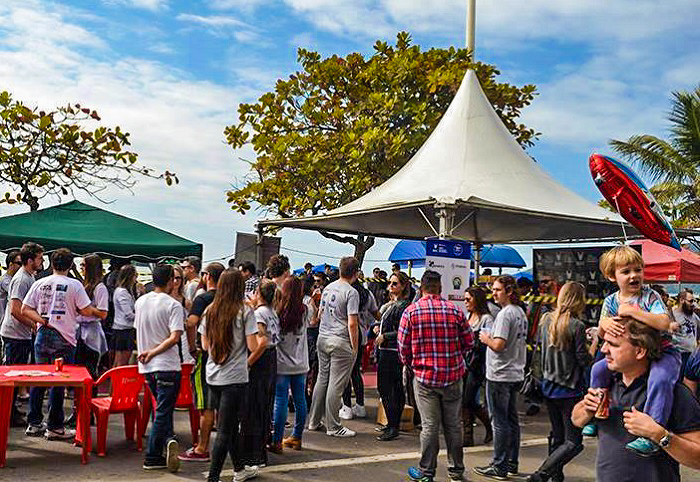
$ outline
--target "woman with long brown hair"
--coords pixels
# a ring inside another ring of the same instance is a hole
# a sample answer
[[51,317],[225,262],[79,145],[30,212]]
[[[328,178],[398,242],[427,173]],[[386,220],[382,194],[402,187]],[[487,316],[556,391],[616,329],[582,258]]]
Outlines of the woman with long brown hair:
[[[281,452],[283,447],[289,447],[296,450],[300,450],[303,431],[307,413],[305,393],[306,374],[309,370],[309,362],[307,338],[307,328],[313,314],[311,309],[304,302],[304,289],[303,282],[297,277],[288,277],[281,285],[281,295],[276,305],[276,309],[280,323],[280,339],[277,349],[277,368],[274,410],[274,432],[271,448],[272,452]],[[283,439],[285,424],[288,412],[288,398],[290,385],[295,409],[295,419],[294,428],[291,436]]]
[[551,479],[564,480],[563,466],[583,450],[581,429],[573,425],[571,418],[573,407],[582,399],[586,389],[586,369],[592,360],[587,348],[585,325],[581,320],[585,307],[585,289],[582,284],[575,282],[567,282],[560,289],[555,310],[546,314],[540,327],[540,341],[542,372],[542,389],[548,409],[552,430],[550,439],[549,456],[537,471],[527,479],[532,482],[545,481]]
[[465,303],[469,316],[468,321],[473,332],[475,340],[473,348],[466,359],[467,369],[464,377],[462,407],[463,433],[463,447],[474,446],[473,426],[475,416],[483,423],[486,433],[484,439],[484,445],[492,441],[493,434],[488,410],[480,403],[480,391],[486,379],[486,346],[478,340],[480,329],[489,330],[494,320],[489,308],[485,290],[478,286],[470,286],[465,293]]
[[239,432],[239,425],[247,414],[248,384],[249,379],[248,366],[248,351],[255,352],[257,348],[257,326],[253,312],[244,302],[244,280],[239,270],[229,269],[221,274],[214,300],[207,308],[202,319],[199,330],[202,335],[202,345],[209,355],[206,366],[206,378],[210,391],[210,405],[218,410],[219,415],[217,436],[214,444],[208,477],[209,481],[218,481],[227,453],[230,454],[234,468],[234,480],[245,480],[257,475],[257,467],[246,467],[243,455],[243,445]]
[[129,264],[121,267],[118,273],[116,287],[113,296],[113,300],[115,311],[113,326],[113,343],[115,352],[114,361],[114,367],[116,367],[128,364],[130,358],[132,353],[136,348],[136,331],[134,327],[136,290],[137,280],[137,271],[133,265]]
[[387,426],[379,429],[383,432],[376,438],[381,441],[389,441],[395,439],[399,436],[400,421],[405,401],[405,396],[403,382],[403,366],[399,359],[397,343],[398,328],[403,313],[410,303],[411,282],[407,275],[400,271],[392,274],[389,280],[389,290],[390,302],[383,306],[378,335],[375,342],[379,352],[378,363],[378,389],[387,418]]
[[[172,290],[168,293],[174,299],[179,302],[183,310],[186,319],[192,305],[192,302],[185,297],[184,290],[184,270],[178,265],[173,265],[174,274]],[[182,363],[196,363],[190,352],[187,336],[182,336],[178,344]]]

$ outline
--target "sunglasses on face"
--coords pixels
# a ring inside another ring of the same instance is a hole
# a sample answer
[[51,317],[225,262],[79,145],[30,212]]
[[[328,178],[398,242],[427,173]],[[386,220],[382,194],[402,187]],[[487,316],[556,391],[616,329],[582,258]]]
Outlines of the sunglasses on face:
[[396,281],[392,281],[388,284],[391,286],[400,286],[400,283]]
[[182,280],[182,276],[176,276],[175,275],[174,280]]
[[465,302],[469,302],[473,300],[472,299],[471,297],[465,297]]

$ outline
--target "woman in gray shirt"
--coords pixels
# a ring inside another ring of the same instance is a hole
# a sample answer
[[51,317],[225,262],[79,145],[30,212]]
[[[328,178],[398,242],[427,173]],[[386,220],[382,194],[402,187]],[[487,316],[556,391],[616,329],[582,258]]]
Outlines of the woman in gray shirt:
[[[303,284],[301,280],[295,277],[289,277],[282,284],[280,298],[276,305],[280,327],[280,340],[277,346],[277,369],[274,411],[274,432],[271,451],[276,452],[281,452],[285,446],[296,450],[301,450],[301,442],[307,411],[305,395],[306,374],[309,370],[308,348],[306,331],[312,316],[311,310],[304,303]],[[288,397],[290,385],[295,409],[295,421],[292,435],[283,439],[285,423],[287,419],[288,409]]]
[[215,298],[205,311],[200,327],[202,338],[202,345],[209,355],[206,367],[206,377],[210,392],[210,406],[218,410],[219,417],[217,434],[213,448],[208,480],[218,482],[227,453],[231,455],[234,468],[234,480],[246,480],[257,475],[257,466],[246,467],[243,455],[243,445],[239,431],[239,425],[247,413],[248,369],[248,351],[254,352],[257,347],[257,325],[252,310],[244,305],[244,280],[239,270],[231,269],[223,272],[219,280]]

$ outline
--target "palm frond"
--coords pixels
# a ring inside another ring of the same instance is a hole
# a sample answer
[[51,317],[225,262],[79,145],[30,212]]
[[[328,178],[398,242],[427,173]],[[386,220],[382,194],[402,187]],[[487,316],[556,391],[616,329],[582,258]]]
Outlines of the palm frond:
[[625,159],[632,163],[651,178],[652,182],[661,181],[675,181],[679,182],[693,175],[693,170],[685,161],[682,155],[674,149],[672,145],[662,139],[649,135],[631,136],[628,141],[610,140],[610,146]]
[[677,150],[697,168],[700,168],[700,85],[692,92],[673,92],[674,100],[671,112],[669,114],[668,118],[671,123],[672,143]]

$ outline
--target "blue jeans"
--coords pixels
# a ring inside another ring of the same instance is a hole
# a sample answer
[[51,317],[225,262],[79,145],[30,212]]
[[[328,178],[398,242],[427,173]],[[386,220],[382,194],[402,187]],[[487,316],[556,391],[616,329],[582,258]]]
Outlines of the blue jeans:
[[296,375],[277,375],[276,380],[274,411],[274,428],[273,443],[280,443],[284,435],[284,430],[288,412],[288,395],[291,384],[292,393],[295,409],[295,422],[292,434],[295,437],[301,439],[307,413],[305,394],[306,374],[298,374]]
[[[3,365],[17,365],[28,364],[32,353],[32,342],[30,338],[25,340],[2,337],[4,352],[4,356]],[[13,397],[12,406],[13,416],[16,416],[16,401],[18,390],[16,387],[13,391]]]
[[144,374],[145,379],[151,392],[154,396],[156,400],[156,409],[154,419],[149,436],[146,457],[145,455],[146,462],[159,462],[163,460],[163,453],[167,440],[174,435],[173,416],[175,405],[179,391],[181,379],[181,372],[177,371],[161,371]]
[[[37,364],[53,364],[56,358],[63,358],[65,364],[72,364],[75,347],[68,342],[54,329],[41,326],[38,331],[34,346],[35,359]],[[47,427],[50,430],[62,430],[64,425],[64,414],[63,407],[65,391],[64,387],[51,387],[49,394],[49,411]],[[43,414],[42,407],[46,387],[31,387],[29,403],[30,409],[27,420],[30,425],[40,425],[43,421]]]
[[517,469],[519,456],[520,432],[519,421],[517,409],[517,395],[521,382],[499,382],[487,380],[486,387],[487,402],[492,419],[494,438],[494,454],[493,465],[498,469],[505,472]]

